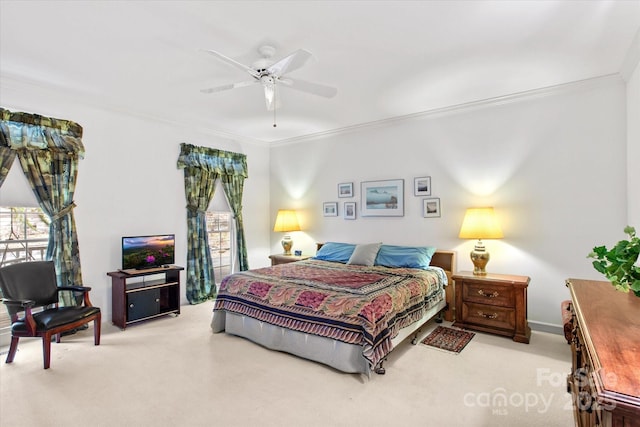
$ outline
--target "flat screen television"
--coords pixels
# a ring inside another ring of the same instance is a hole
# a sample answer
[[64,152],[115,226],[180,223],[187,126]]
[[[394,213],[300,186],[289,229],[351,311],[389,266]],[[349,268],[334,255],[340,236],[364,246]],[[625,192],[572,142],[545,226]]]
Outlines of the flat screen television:
[[175,263],[175,234],[165,234],[163,235],[133,236],[122,237],[122,270],[136,269],[141,270],[143,269],[156,268]]

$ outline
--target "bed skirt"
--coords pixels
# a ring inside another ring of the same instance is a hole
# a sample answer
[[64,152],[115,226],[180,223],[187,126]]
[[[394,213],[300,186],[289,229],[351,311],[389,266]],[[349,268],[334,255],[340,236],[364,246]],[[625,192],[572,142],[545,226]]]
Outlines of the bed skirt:
[[[225,332],[234,335],[246,338],[269,349],[290,353],[303,358],[325,364],[346,373],[362,373],[370,375],[371,370],[367,361],[362,354],[362,345],[350,344],[328,338],[296,331],[266,323],[247,316],[228,312],[216,311],[213,315],[211,326],[213,333]],[[391,340],[394,347],[414,333],[423,325],[446,307],[446,303],[443,289],[441,301],[426,312],[422,319],[399,331],[398,336]]]

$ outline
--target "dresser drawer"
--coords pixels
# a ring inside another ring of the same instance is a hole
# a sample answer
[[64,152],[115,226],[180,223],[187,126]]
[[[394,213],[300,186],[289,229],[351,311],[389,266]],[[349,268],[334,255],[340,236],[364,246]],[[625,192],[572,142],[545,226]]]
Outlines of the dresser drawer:
[[462,307],[462,322],[466,324],[474,324],[513,331],[516,327],[516,314],[515,309],[493,305],[481,304],[470,302],[463,302]]
[[463,301],[489,305],[513,308],[515,306],[514,301],[514,291],[513,286],[496,284],[496,283],[465,281],[462,287],[462,295]]

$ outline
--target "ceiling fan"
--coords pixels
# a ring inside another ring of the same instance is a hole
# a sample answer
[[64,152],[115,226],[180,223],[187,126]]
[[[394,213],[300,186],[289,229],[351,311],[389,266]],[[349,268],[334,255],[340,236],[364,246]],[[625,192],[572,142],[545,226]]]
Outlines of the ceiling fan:
[[271,111],[279,107],[279,100],[276,96],[276,85],[280,84],[289,88],[312,94],[330,98],[337,94],[336,88],[320,84],[292,78],[284,74],[300,68],[312,57],[312,53],[304,49],[300,49],[274,63],[271,59],[277,50],[272,46],[267,45],[259,47],[258,52],[263,56],[249,67],[213,50],[204,50],[219,59],[248,73],[253,79],[201,90],[204,93],[211,93],[248,86],[259,83],[263,86],[267,109]]

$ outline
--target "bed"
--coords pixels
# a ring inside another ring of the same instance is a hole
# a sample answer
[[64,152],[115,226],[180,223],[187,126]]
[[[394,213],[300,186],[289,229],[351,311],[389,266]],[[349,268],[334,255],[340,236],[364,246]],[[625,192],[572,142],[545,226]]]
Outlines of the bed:
[[224,278],[214,304],[211,326],[214,333],[224,332],[245,338],[270,349],[286,352],[327,365],[346,373],[385,373],[383,362],[394,347],[410,336],[414,335],[414,345],[418,329],[433,318],[440,320],[453,301],[453,289],[451,275],[455,268],[455,253],[450,251],[437,251],[430,247],[398,246],[377,244],[367,245],[329,242],[319,245],[316,256],[307,260],[283,264],[236,273]]

